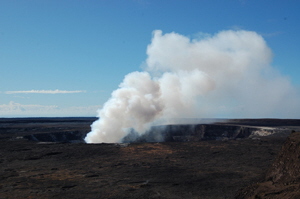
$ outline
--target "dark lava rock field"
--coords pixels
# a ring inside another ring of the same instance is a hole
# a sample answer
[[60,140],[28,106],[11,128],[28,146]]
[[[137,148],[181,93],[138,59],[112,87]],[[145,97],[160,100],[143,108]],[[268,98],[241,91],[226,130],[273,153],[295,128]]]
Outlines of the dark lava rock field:
[[[287,140],[292,139],[294,143],[300,143],[300,139],[297,133],[291,133],[300,129],[300,120],[253,119],[220,121],[217,127],[201,126],[200,130],[186,132],[182,127],[180,133],[173,136],[171,130],[167,133],[168,139],[163,142],[143,142],[146,140],[137,140],[133,143],[115,144],[86,144],[81,141],[86,133],[90,132],[90,125],[97,118],[21,118],[19,119],[0,119],[0,198],[134,198],[199,198],[203,199],[222,198],[267,198],[272,195],[270,190],[266,194],[264,186],[274,187],[275,192],[286,193],[284,185],[290,190],[295,190],[299,180],[297,170],[287,171],[288,169],[299,168],[297,160],[289,161],[300,156],[285,158],[288,150],[298,151],[300,144],[287,147]],[[264,134],[258,133],[252,134],[247,130],[240,131],[245,128],[254,129],[263,127],[272,127],[280,130]],[[239,126],[239,132],[246,132],[248,136],[241,138],[237,137],[236,128],[227,126]],[[293,165],[288,168],[283,165]],[[229,132],[232,128],[235,133]],[[225,130],[222,134],[222,126]],[[283,187],[280,190],[277,185]]]

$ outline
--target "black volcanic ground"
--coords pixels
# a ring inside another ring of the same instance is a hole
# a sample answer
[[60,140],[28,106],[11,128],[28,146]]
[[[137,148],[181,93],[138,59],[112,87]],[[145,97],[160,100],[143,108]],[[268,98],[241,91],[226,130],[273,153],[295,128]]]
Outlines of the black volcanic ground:
[[[0,119],[0,198],[200,198],[204,199],[219,198],[233,198],[240,189],[263,179],[268,168],[276,157],[282,145],[289,133],[280,133],[269,136],[252,139],[196,141],[184,142],[174,142],[118,144],[96,144],[41,142],[29,141],[23,137],[39,134],[71,132],[79,134],[90,132],[90,125],[96,118],[26,118],[24,119]],[[262,126],[268,126],[284,128],[291,131],[300,129],[300,120],[276,120],[270,119],[252,120],[230,120],[225,123],[229,125]]]

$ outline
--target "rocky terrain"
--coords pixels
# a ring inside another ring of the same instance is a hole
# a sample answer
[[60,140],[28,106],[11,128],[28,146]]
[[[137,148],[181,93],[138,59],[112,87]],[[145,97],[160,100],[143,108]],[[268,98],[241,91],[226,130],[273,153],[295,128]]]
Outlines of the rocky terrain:
[[[213,198],[285,198],[285,193],[290,193],[296,199],[295,190],[299,189],[299,146],[300,138],[298,133],[289,134],[293,131],[298,131],[300,126],[300,120],[274,120],[270,119],[252,120],[239,120],[221,121],[212,125],[198,126],[201,131],[187,130],[185,125],[178,128],[174,135],[169,131],[166,142],[139,142],[119,144],[86,144],[79,141],[90,129],[90,124],[97,118],[24,118],[22,119],[0,119],[0,198],[200,198],[204,199]],[[250,132],[240,129],[257,129],[243,138],[237,137],[237,132]],[[256,131],[261,128],[266,129],[271,127],[271,131]],[[34,139],[40,136],[45,140]]]
[[300,199],[300,132],[293,132],[287,139],[284,144],[275,161],[269,169],[264,180],[263,181],[247,187],[240,191],[240,192],[236,198],[245,199],[265,198],[266,199]]

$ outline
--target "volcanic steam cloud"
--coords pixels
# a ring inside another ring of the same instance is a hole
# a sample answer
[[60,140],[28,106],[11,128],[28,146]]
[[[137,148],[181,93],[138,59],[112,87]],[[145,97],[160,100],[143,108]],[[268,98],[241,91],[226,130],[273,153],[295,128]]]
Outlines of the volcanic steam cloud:
[[98,112],[99,119],[92,124],[92,129],[85,139],[86,143],[112,143],[121,142],[123,137],[132,129],[140,134],[145,133],[154,122],[169,120],[173,118],[197,118],[220,117],[224,118],[257,117],[275,117],[284,118],[300,117],[300,100],[298,91],[292,86],[288,78],[282,75],[271,66],[272,54],[270,49],[262,37],[255,32],[242,30],[234,31],[222,31],[215,35],[203,37],[199,39],[192,39],[176,33],[163,34],[159,29],[153,32],[152,42],[147,48],[147,56],[145,71],[141,72],[134,72],[127,74],[117,90],[113,91],[111,97]]

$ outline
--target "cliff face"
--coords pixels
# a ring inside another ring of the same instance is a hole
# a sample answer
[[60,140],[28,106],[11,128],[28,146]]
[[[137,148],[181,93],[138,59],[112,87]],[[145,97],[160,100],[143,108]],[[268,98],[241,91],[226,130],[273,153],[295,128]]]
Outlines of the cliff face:
[[[199,124],[195,125],[177,125],[155,126],[151,128],[148,132],[141,136],[138,134],[133,132],[124,138],[123,140],[125,143],[132,142],[183,142],[190,141],[213,140],[226,140],[235,139],[252,138],[271,135],[276,133],[280,133],[282,135],[286,134],[290,134],[291,130],[287,128],[273,127],[249,126],[236,125],[208,124]],[[84,139],[88,131],[84,129],[74,130],[70,130],[67,128],[64,129],[60,127],[57,129],[50,128],[48,131],[50,132],[39,132],[44,129],[37,129],[36,127],[37,133],[28,134],[23,136],[23,138],[33,141],[42,142],[52,142],[75,143],[84,143]]]
[[189,124],[187,125],[172,125],[158,126],[154,126],[147,132],[139,137],[138,133],[132,132],[122,140],[124,142],[180,142],[190,141],[213,140],[226,140],[233,139],[252,138],[271,135],[277,133],[290,135],[291,129],[288,128],[274,127],[252,126],[228,124]]
[[296,133],[292,133],[283,146],[281,151],[278,157],[272,166],[270,170],[267,175],[267,179],[272,181],[273,183],[290,185],[288,184],[291,184],[300,183],[300,132]]
[[266,175],[265,181],[248,187],[240,191],[236,198],[239,199],[252,199],[256,198],[273,199],[300,199],[300,132],[294,132],[288,137],[283,146],[275,161],[272,165],[268,171]]

